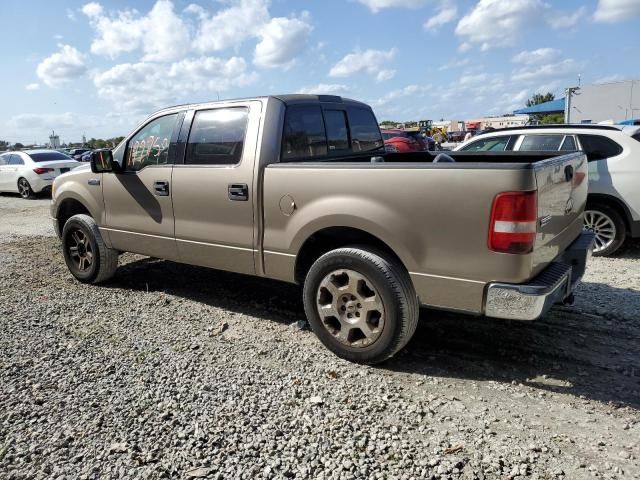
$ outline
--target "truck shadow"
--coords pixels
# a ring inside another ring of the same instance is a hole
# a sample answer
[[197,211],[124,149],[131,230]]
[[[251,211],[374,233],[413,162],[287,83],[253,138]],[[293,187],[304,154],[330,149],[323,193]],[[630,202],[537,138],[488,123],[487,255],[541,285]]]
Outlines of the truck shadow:
[[[537,322],[519,322],[475,317],[426,309],[421,310],[421,321],[414,337],[405,350],[377,368],[426,376],[523,384],[542,391],[558,392],[640,409],[640,348],[640,318],[623,321],[597,314],[579,303],[577,309],[557,307]],[[106,286],[144,291],[159,291],[212,306],[285,324],[304,318],[300,287],[290,284],[159,260],[141,259],[122,265],[113,281]],[[640,310],[640,291],[617,289],[604,284],[586,284],[581,287],[582,295],[595,295],[615,301],[623,296]]]

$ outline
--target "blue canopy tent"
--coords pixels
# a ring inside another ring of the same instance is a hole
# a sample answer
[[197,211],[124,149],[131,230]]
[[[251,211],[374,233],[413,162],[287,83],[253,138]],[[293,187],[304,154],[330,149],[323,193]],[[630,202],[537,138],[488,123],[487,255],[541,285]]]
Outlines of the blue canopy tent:
[[553,100],[521,109],[515,110],[512,112],[515,114],[542,114],[563,113],[565,109],[565,97]]

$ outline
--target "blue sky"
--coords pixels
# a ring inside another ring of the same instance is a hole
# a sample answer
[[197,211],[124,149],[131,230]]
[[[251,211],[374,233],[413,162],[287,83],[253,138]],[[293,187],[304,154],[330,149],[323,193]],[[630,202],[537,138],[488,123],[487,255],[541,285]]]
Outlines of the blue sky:
[[44,142],[53,128],[64,141],[79,141],[83,133],[93,138],[125,135],[152,110],[174,104],[223,98],[297,92],[334,93],[366,101],[373,106],[380,120],[467,119],[482,115],[507,113],[522,105],[536,91],[551,91],[560,97],[565,87],[577,84],[579,74],[583,84],[640,77],[640,0],[328,0],[318,1],[252,0],[118,0],[94,2],[83,1],[3,0],[0,9],[0,57],[4,66],[0,103],[0,139],[16,142]]

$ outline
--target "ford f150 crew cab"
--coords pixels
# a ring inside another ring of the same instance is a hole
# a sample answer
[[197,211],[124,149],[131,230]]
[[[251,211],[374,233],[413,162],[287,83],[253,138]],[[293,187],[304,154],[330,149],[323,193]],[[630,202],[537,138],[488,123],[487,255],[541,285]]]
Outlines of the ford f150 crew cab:
[[69,270],[81,282],[100,283],[115,275],[119,253],[127,251],[184,263],[299,283],[309,324],[322,342],[340,357],[371,364],[385,360],[405,346],[416,329],[420,305],[506,319],[533,320],[544,314],[554,303],[567,302],[584,271],[593,235],[582,231],[582,218],[587,196],[587,160],[583,153],[542,152],[434,153],[387,153],[373,111],[365,104],[335,96],[285,95],[178,106],[155,112],[113,151],[95,151],[89,164],[55,179],[51,211]]

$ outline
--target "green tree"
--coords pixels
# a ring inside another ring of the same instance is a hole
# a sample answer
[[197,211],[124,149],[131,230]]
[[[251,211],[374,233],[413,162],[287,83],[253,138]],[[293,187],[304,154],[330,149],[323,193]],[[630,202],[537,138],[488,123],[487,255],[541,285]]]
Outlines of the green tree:
[[564,123],[564,113],[555,113],[551,114],[548,114],[541,116],[540,121],[541,124],[560,124]]
[[395,127],[398,123],[399,122],[389,120],[385,120],[380,123],[380,126],[385,127]]
[[24,148],[24,145],[22,143],[18,142],[14,144],[14,149],[16,150],[20,150]]
[[547,93],[543,95],[538,93],[534,94],[531,98],[527,100],[526,105],[528,107],[529,107],[550,101],[554,100],[555,99],[555,95],[551,92],[547,92]]

